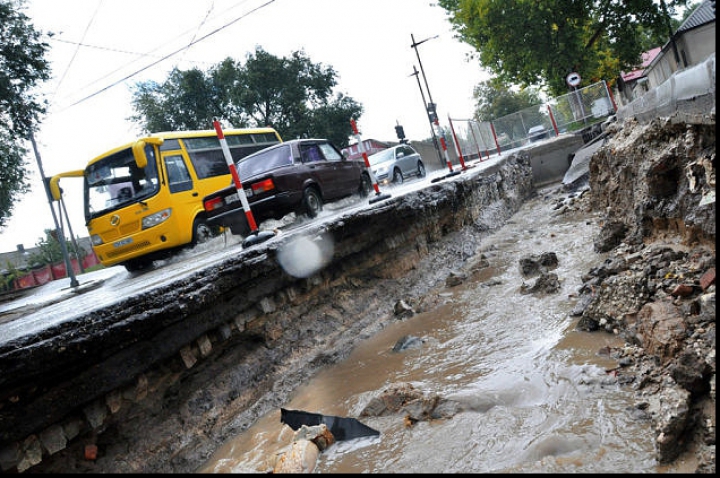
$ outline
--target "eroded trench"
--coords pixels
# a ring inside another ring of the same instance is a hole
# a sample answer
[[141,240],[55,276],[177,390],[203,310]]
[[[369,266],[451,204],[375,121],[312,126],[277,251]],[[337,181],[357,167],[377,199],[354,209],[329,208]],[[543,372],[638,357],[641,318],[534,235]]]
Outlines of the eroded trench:
[[[311,277],[297,278],[284,272],[276,259],[277,252],[294,239],[291,234],[239,252],[168,284],[138,294],[108,308],[85,314],[39,337],[25,338],[0,352],[11,373],[3,375],[4,389],[13,391],[14,402],[6,393],[0,418],[6,425],[2,431],[3,470],[50,472],[192,472],[229,437],[249,427],[260,415],[280,406],[295,389],[324,366],[344,360],[355,346],[396,320],[391,307],[400,297],[414,302],[417,311],[435,307],[444,299],[428,292],[441,286],[468,249],[468,236],[478,240],[508,220],[533,192],[531,163],[526,153],[521,152],[402,196],[398,196],[303,231],[305,237],[330,238],[333,249],[332,260]],[[88,460],[88,450],[97,450],[97,455]],[[33,368],[40,362],[45,364],[43,371]]]

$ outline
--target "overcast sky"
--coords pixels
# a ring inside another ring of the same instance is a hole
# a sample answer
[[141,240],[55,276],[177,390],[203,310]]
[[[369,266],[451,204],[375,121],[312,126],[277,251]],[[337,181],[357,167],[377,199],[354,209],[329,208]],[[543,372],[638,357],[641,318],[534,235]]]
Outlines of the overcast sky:
[[[172,67],[207,69],[228,57],[242,61],[259,46],[279,58],[302,49],[312,62],[332,67],[338,74],[337,90],[363,104],[364,113],[357,123],[363,139],[396,140],[394,125],[401,123],[408,139],[425,139],[432,135],[413,68],[420,70],[416,50],[409,45],[428,39],[417,47],[433,101],[437,104],[441,126],[448,126],[448,115],[454,119],[470,119],[474,106],[472,96],[473,86],[489,77],[476,63],[466,61],[471,48],[455,39],[444,10],[425,0],[27,0],[24,12],[39,31],[56,33],[48,42],[53,79],[42,87],[42,94],[50,103],[50,110],[35,137],[45,176],[82,168],[95,156],[135,138],[140,132],[126,119],[133,113],[130,103],[132,86],[141,81],[164,81]],[[51,210],[41,186],[39,168],[33,153],[27,157],[34,187],[17,205],[7,227],[0,231],[0,252],[14,251],[19,243],[32,248],[48,229],[55,228]],[[73,234],[87,237],[82,210],[81,179],[66,179],[61,182]]]

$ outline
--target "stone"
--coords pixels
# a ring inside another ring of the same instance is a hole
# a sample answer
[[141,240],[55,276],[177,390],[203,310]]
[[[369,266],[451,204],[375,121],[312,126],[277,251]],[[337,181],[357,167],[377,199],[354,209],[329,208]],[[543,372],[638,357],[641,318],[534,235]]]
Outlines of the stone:
[[53,425],[44,430],[39,434],[39,438],[45,450],[51,455],[67,447],[67,440],[62,427],[58,425]]

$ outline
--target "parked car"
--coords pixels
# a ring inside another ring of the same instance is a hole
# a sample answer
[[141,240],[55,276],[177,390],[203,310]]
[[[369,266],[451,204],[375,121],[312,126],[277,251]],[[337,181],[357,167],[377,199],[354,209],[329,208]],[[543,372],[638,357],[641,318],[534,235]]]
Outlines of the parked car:
[[369,156],[368,161],[378,184],[385,184],[392,183],[399,184],[403,183],[406,177],[416,176],[421,178],[426,176],[426,170],[420,154],[407,144],[401,144],[386,149]]
[[[292,212],[314,218],[323,208],[323,204],[357,194],[366,197],[372,189],[372,183],[364,162],[361,158],[355,160],[344,157],[338,148],[326,139],[296,139],[277,144],[245,157],[236,163],[237,172],[254,219],[257,224],[268,219],[279,219]],[[246,235],[251,231],[240,199],[235,184],[231,183],[228,187],[208,195],[203,200],[208,225],[226,227],[235,235]]]
[[532,126],[528,131],[528,137],[530,142],[535,142],[549,137],[549,133],[543,125]]

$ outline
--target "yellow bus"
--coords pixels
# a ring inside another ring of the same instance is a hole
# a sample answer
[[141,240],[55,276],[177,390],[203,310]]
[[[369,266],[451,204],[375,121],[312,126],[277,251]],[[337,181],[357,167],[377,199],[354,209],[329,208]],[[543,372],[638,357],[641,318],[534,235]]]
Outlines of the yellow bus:
[[[60,200],[59,179],[65,177],[84,177],[84,214],[93,249],[103,266],[122,265],[130,272],[148,268],[156,260],[166,258],[184,247],[193,246],[204,241],[214,233],[206,223],[202,199],[207,195],[233,183],[230,172],[215,130],[155,133],[111,150],[91,160],[84,169],[59,174],[52,177],[49,185],[53,199]],[[234,162],[250,154],[283,141],[273,128],[252,128],[248,129],[227,129],[223,131]]]

